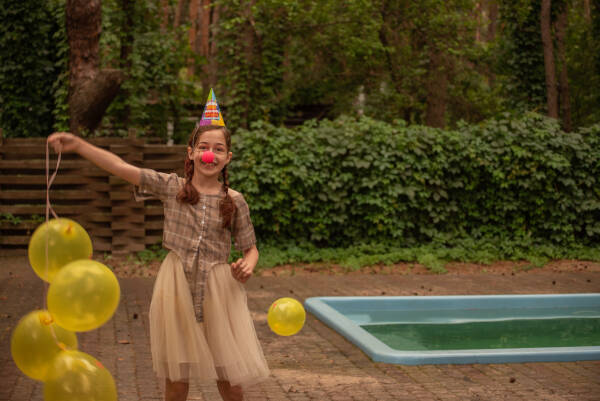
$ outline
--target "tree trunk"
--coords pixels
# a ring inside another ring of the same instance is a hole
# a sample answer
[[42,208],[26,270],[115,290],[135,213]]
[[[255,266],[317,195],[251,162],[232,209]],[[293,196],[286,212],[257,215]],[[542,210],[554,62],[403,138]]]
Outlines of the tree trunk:
[[[208,79],[210,86],[214,86],[217,81],[218,61],[216,56],[218,48],[218,34],[219,20],[221,7],[219,3],[218,3],[211,7],[212,12],[211,13],[209,33],[210,34],[208,60],[207,68],[205,72],[208,77]],[[206,1],[210,6],[210,0]]]
[[[197,40],[198,36],[199,20],[198,16],[199,16],[201,4],[201,0],[190,0],[189,7],[190,29],[188,35],[190,46],[193,53],[198,53],[198,47]],[[188,63],[188,76],[194,76],[196,69],[196,67],[194,59],[190,59]]]
[[178,27],[183,23],[186,21],[187,17],[186,11],[189,7],[189,3],[185,0],[179,0],[175,12],[174,22],[173,23],[174,27]]
[[[133,48],[134,37],[133,33],[134,15],[134,0],[121,0],[121,9],[124,15],[121,28],[121,44],[119,66],[125,75],[129,75],[131,71],[131,62],[130,55]],[[128,127],[130,116],[130,107],[126,104],[120,115],[120,120],[125,127]],[[128,91],[122,89],[122,95],[126,100],[129,95]]]
[[161,0],[161,7],[162,15],[160,28],[162,33],[166,32],[169,25],[170,13],[169,0]]
[[216,82],[216,57],[214,57],[216,53],[216,42],[213,36],[213,29],[218,22],[218,6],[214,5],[211,5],[211,0],[201,0],[201,4],[202,4],[198,21],[200,22],[199,37],[200,46],[199,47],[199,53],[206,59],[206,63],[202,67],[202,78],[201,80],[206,92],[208,93],[208,88],[213,87]]
[[497,0],[490,0],[488,3],[488,15],[489,21],[487,35],[487,42],[491,42],[495,40],[496,36],[498,21],[498,4]]
[[572,129],[572,124],[570,98],[569,90],[568,77],[566,58],[565,39],[566,31],[568,20],[568,7],[565,5],[557,18],[556,25],[556,39],[558,58],[560,64],[559,83],[559,100],[563,130],[569,133]]
[[591,22],[591,15],[590,0],[584,0],[584,14],[586,23],[590,24]]
[[475,20],[476,18],[475,40],[477,42],[481,41],[481,35],[483,16],[484,9],[483,0],[482,1],[478,1],[475,3],[474,16]]
[[541,25],[541,36],[543,47],[545,75],[547,106],[547,115],[558,119],[558,98],[556,80],[556,75],[551,28],[551,0],[542,0],[541,7],[541,15],[540,19]]
[[70,74],[68,99],[70,119],[70,130],[75,133],[80,133],[83,128],[92,131],[97,128],[106,110],[116,95],[124,78],[121,71],[110,69],[99,71],[99,41],[101,30],[101,0],[67,0],[66,9],[66,24],[69,47],[69,64]]
[[445,118],[447,103],[447,89],[448,83],[447,72],[443,54],[438,49],[432,49],[430,53],[429,73],[427,81],[427,102],[425,124],[432,127],[444,128],[445,124]]

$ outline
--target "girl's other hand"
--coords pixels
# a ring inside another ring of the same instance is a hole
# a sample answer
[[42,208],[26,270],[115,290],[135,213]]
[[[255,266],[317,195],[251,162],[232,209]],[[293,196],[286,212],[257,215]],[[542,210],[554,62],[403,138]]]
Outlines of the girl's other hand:
[[235,262],[231,264],[231,271],[234,278],[244,284],[249,279],[252,274],[252,270],[253,270],[250,266],[245,260],[240,258]]
[[61,152],[71,152],[76,151],[78,146],[80,142],[80,139],[74,135],[70,133],[64,132],[57,132],[50,135],[47,140],[49,144],[53,147],[56,153]]

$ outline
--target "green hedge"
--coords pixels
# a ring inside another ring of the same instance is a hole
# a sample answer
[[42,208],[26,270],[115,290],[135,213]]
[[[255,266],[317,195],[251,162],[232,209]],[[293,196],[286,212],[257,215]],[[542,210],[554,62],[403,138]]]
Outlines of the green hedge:
[[600,239],[600,124],[572,133],[563,133],[555,121],[536,114],[528,114],[519,118],[505,116],[476,125],[464,125],[455,130],[443,130],[420,126],[407,126],[401,121],[391,124],[366,118],[357,119],[345,117],[332,121],[310,122],[291,130],[261,122],[254,123],[249,131],[238,131],[234,136],[234,159],[231,166],[232,187],[244,193],[250,205],[258,237],[265,242],[310,242],[323,246],[349,246],[359,243],[389,243],[406,247],[438,240],[449,245],[464,238],[479,239],[495,238],[501,241],[540,240],[557,244],[597,244]]

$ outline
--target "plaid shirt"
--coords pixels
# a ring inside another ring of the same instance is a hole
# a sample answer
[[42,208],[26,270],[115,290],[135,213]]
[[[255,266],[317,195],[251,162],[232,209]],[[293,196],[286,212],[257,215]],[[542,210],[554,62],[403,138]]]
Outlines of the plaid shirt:
[[230,255],[232,233],[235,240],[236,249],[240,251],[247,250],[256,244],[254,229],[250,217],[249,208],[242,194],[229,189],[229,194],[237,207],[231,230],[222,226],[222,219],[219,206],[224,194],[213,195],[201,194],[197,204],[180,203],[175,199],[185,180],[175,174],[167,174],[148,169],[142,169],[139,188],[135,189],[134,194],[137,201],[155,197],[162,201],[164,208],[163,247],[176,253],[180,258],[192,295],[197,321],[201,322],[203,318],[202,306],[207,275],[211,267],[219,263],[227,263]]

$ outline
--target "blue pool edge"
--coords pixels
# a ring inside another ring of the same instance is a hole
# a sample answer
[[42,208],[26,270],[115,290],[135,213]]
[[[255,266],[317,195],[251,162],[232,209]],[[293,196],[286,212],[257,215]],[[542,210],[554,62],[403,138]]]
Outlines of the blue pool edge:
[[304,303],[306,310],[365,352],[374,361],[379,362],[410,365],[439,364],[474,364],[540,362],[562,362],[596,360],[600,360],[600,346],[568,347],[500,349],[454,350],[440,351],[404,351],[394,350],[373,336],[357,324],[326,303],[326,301],[338,301],[342,300],[355,301],[376,299],[381,300],[393,300],[402,299],[414,301],[424,301],[433,300],[441,302],[456,302],[456,300],[480,301],[493,299],[514,300],[521,298],[531,299],[543,299],[549,302],[559,302],[563,303],[570,299],[580,300],[589,297],[599,297],[599,294],[543,294],[539,295],[481,295],[414,297],[314,297],[306,299]]

